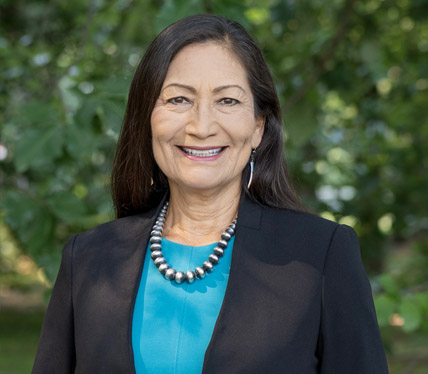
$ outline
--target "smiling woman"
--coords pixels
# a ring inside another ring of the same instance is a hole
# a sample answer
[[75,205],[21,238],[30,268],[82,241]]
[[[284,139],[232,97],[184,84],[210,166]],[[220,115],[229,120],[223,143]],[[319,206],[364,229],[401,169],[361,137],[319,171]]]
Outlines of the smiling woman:
[[360,258],[358,240],[353,230],[305,212],[289,181],[283,150],[282,123],[277,95],[267,66],[257,45],[239,24],[214,15],[196,15],[176,22],[161,32],[148,49],[134,75],[112,175],[112,189],[117,219],[71,238],[64,249],[62,262],[43,327],[33,373],[205,373],[371,374],[388,372],[368,281]]

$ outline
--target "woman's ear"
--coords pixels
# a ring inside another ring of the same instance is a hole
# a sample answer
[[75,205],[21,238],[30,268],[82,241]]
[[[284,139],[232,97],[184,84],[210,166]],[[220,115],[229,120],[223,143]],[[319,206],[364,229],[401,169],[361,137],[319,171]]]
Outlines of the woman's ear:
[[263,138],[265,123],[265,117],[263,116],[257,116],[256,119],[256,125],[252,141],[252,148],[257,148],[261,142],[262,138]]

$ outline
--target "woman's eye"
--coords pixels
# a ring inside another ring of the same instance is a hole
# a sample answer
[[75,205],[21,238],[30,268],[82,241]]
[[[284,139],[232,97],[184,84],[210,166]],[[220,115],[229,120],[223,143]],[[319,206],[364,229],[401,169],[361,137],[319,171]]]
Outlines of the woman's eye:
[[168,100],[166,101],[169,103],[173,103],[171,104],[177,105],[184,104],[189,102],[186,98],[182,97],[175,97]]
[[239,101],[235,99],[229,98],[221,98],[223,99],[219,100],[220,103],[228,106],[233,106],[239,103]]

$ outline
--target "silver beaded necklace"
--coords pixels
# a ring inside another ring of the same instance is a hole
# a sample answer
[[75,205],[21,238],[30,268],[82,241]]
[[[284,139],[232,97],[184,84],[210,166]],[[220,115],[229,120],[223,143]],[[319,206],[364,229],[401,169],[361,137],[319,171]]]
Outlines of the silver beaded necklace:
[[150,243],[151,257],[159,271],[167,280],[174,281],[179,285],[185,281],[189,283],[193,283],[195,279],[203,279],[207,273],[209,273],[213,271],[215,265],[219,263],[220,257],[222,257],[227,247],[229,242],[235,233],[237,220],[233,220],[226,230],[222,233],[221,238],[214,249],[212,254],[210,254],[207,261],[203,262],[202,266],[198,266],[193,270],[195,271],[189,270],[185,273],[182,271],[177,271],[168,264],[162,252],[162,233],[164,226],[169,202],[166,202],[161,211],[152,229],[150,236]]

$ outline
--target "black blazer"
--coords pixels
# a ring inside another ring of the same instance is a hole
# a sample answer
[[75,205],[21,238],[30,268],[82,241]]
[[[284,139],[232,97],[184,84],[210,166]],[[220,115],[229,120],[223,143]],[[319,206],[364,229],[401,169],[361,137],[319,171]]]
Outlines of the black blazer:
[[[258,374],[262,373],[311,374],[382,374],[388,371],[369,284],[361,260],[357,236],[350,227],[334,223],[312,215],[264,207],[253,202],[244,194],[240,202],[230,275],[223,303],[204,360],[203,373]],[[60,374],[64,373],[89,374],[135,374],[131,336],[133,308],[139,284],[151,227],[162,205],[157,209],[104,224],[70,239],[64,249],[61,266],[42,329],[33,374]]]

